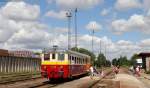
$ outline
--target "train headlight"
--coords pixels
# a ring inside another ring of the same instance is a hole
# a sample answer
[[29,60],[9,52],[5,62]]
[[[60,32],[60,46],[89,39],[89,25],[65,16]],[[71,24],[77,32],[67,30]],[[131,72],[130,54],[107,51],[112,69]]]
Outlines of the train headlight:
[[46,66],[43,67],[45,71],[47,68]]
[[64,66],[60,66],[61,70],[63,67]]

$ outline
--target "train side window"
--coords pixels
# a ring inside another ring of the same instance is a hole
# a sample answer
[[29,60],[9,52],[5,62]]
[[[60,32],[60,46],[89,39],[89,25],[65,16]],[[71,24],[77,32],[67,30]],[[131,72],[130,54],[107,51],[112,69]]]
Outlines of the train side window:
[[78,58],[74,57],[75,61],[75,64],[77,64],[77,59]]
[[85,64],[85,58],[83,58],[83,64]]
[[68,55],[68,59],[70,64],[71,64],[71,57],[72,56]]
[[72,58],[72,62],[70,63],[75,64],[75,59],[73,55]]
[[81,58],[79,58],[79,64],[81,64]]
[[44,54],[44,60],[50,60],[50,54]]
[[87,64],[87,58],[85,58],[85,64]]
[[79,65],[81,62],[80,61],[80,57],[79,60]]
[[72,60],[74,61],[74,56],[72,56]]
[[52,59],[55,59],[55,54],[53,52],[52,57]]
[[59,53],[58,56],[58,60],[64,60],[64,54],[63,53]]

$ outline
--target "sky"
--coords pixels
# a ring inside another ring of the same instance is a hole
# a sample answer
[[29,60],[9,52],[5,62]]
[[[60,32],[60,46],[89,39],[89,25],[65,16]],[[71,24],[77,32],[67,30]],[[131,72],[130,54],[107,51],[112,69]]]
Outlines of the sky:
[[77,14],[77,19],[78,41],[78,47],[85,48],[91,51],[92,31],[93,30],[95,31],[94,36],[94,51],[96,54],[101,51],[106,55],[107,59],[111,60],[121,55],[126,56],[129,58],[135,53],[146,52],[150,52],[150,0],[0,0],[0,48],[4,49],[15,50],[31,50],[38,51],[44,48],[49,48],[53,46],[53,45],[57,45],[62,48],[67,48],[68,40],[67,42],[68,22],[66,15],[67,11],[72,13],[71,22],[71,45],[73,48],[75,44],[74,39],[75,34],[74,30],[75,28],[74,23],[75,19],[74,18],[74,12],[76,7],[78,9]]

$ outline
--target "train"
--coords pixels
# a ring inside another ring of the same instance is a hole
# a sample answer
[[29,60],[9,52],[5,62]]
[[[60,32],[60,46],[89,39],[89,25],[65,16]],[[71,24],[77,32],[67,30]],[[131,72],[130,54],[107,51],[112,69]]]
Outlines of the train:
[[91,63],[91,57],[85,54],[84,54],[77,52],[69,50],[59,50],[53,49],[55,50],[46,51],[42,53],[41,58],[42,56],[41,65],[41,73],[42,77],[48,78],[49,80],[62,79],[72,78],[78,76],[85,74],[86,74],[90,71],[89,70]]

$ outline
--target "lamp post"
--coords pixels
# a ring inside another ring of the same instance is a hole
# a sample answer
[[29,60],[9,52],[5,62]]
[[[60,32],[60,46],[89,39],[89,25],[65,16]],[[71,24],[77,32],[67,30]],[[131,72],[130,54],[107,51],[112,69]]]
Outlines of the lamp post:
[[94,37],[94,34],[95,32],[93,28],[92,33],[92,51],[94,54],[94,47],[93,49],[94,45],[94,39],[93,41]]
[[71,48],[70,41],[71,43],[71,31],[70,27],[71,19],[72,15],[70,11],[69,10],[66,14],[66,16],[68,19],[68,50],[72,49]]

